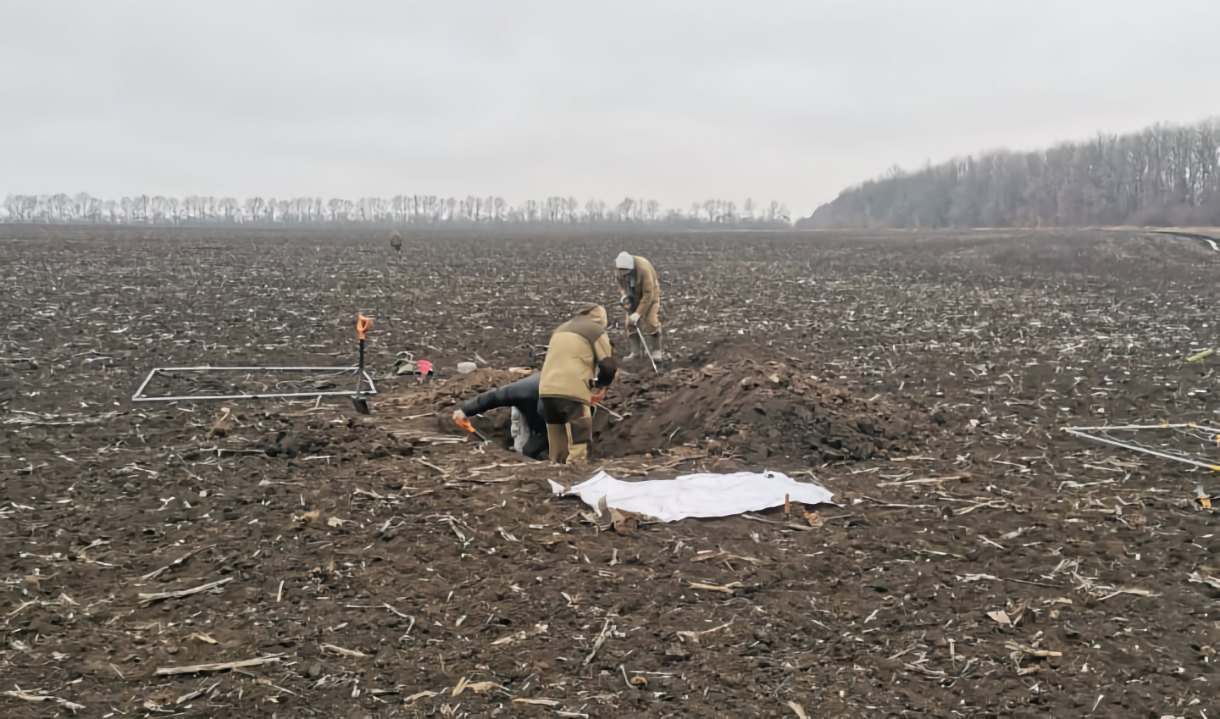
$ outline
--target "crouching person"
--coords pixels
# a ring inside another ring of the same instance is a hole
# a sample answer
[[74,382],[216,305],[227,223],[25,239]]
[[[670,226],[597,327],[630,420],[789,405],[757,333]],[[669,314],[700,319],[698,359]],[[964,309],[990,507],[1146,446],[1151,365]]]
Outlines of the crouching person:
[[542,460],[548,452],[547,427],[543,417],[543,409],[539,394],[541,374],[535,373],[513,383],[484,392],[464,403],[454,414],[455,421],[473,416],[480,415],[497,408],[510,407],[512,411],[512,433],[515,450],[532,459]]
[[613,382],[617,369],[616,360],[611,356],[612,348],[606,331],[607,313],[601,305],[587,304],[578,308],[573,318],[557,328],[551,337],[541,373],[539,391],[548,437],[550,461],[560,464],[582,464],[587,461],[592,432],[590,405],[593,395],[600,393]]

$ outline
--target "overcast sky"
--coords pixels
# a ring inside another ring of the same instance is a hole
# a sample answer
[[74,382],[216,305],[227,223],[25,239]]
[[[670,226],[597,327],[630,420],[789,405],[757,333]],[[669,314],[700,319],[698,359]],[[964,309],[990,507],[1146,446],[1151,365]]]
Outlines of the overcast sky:
[[412,194],[503,196],[513,202],[559,194],[616,202],[629,195],[683,208],[704,198],[780,200],[804,216],[848,185],[876,176],[895,163],[908,167],[1000,147],[1030,149],[1106,131],[1127,132],[1161,121],[1190,123],[1220,113],[1220,3],[1216,0],[555,0],[242,1],[0,0],[0,195],[86,191],[106,199],[135,194],[350,198]]

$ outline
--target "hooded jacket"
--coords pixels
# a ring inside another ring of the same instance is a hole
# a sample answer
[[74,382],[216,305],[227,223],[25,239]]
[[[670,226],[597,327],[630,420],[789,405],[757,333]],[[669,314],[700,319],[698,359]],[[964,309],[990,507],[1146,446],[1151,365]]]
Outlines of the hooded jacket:
[[656,272],[651,263],[646,259],[640,256],[634,256],[634,269],[630,270],[616,269],[615,274],[616,280],[621,291],[628,299],[627,314],[638,313],[642,316],[649,316],[654,309],[659,308],[661,293]]
[[607,315],[604,307],[594,305],[581,308],[574,317],[557,328],[550,339],[540,377],[539,395],[543,398],[562,398],[590,405],[595,383],[600,388],[612,383],[617,371],[616,360],[611,356],[612,348],[606,331]]
[[546,424],[543,418],[539,389],[541,377],[540,373],[534,373],[526,377],[506,385],[482,393],[462,404],[460,410],[468,416],[481,415],[491,410],[503,407],[515,407],[524,420],[532,435],[546,435]]

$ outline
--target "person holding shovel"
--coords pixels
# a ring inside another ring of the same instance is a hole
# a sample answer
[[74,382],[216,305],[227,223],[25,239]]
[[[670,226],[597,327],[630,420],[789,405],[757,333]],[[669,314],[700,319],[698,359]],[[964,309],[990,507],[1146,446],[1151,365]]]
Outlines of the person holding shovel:
[[560,464],[585,464],[592,432],[591,404],[613,381],[617,372],[617,365],[606,330],[608,314],[602,306],[590,303],[578,307],[572,319],[559,326],[551,336],[541,373],[539,390],[548,437],[549,455],[552,462]]
[[626,329],[631,350],[625,359],[632,360],[646,352],[658,363],[662,358],[662,343],[661,326],[658,318],[661,294],[656,272],[652,264],[645,258],[632,255],[624,251],[615,260],[615,278],[622,295],[620,303],[626,310]]

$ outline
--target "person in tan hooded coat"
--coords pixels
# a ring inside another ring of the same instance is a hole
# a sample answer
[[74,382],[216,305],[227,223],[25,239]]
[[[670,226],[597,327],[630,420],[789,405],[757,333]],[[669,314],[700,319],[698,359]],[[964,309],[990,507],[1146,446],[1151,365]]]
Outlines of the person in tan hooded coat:
[[612,383],[618,369],[606,331],[607,313],[601,305],[587,304],[578,308],[574,316],[555,330],[547,346],[547,352],[540,375],[539,395],[547,428],[550,460],[559,464],[583,464],[587,459],[592,430],[590,407],[593,398]]
[[656,362],[662,360],[662,339],[659,312],[661,293],[656,271],[648,259],[623,252],[615,259],[615,279],[622,294],[621,303],[627,312],[626,327],[628,342],[631,351],[625,359],[631,360],[644,353],[644,346],[640,334],[644,335],[648,352]]

